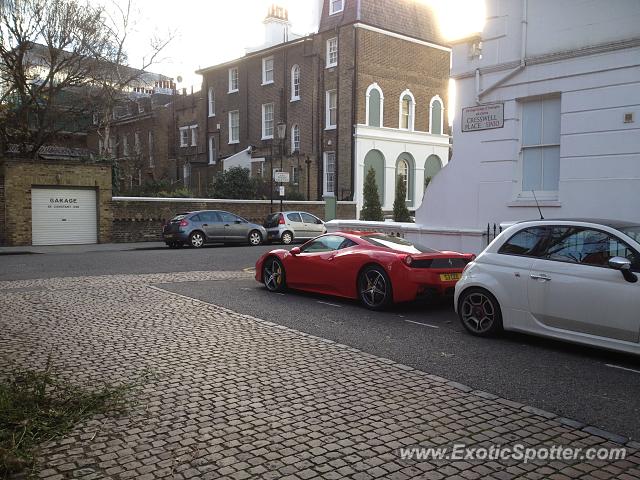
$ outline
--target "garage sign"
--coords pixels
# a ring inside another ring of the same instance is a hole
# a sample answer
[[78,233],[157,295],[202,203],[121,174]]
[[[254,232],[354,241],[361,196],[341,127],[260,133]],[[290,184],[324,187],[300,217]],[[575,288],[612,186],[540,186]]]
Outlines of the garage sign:
[[504,104],[497,103],[464,108],[462,110],[462,132],[468,132],[499,128],[504,127]]

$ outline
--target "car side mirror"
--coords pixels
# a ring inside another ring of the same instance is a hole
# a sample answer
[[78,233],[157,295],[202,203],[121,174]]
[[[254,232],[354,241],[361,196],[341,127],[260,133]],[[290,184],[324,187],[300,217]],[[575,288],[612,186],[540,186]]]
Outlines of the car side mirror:
[[295,247],[290,250],[291,255],[295,256],[301,253],[300,247]]
[[240,220],[235,220],[236,225],[237,224],[239,224],[244,223]]
[[636,275],[631,271],[631,261],[626,258],[617,256],[609,259],[608,263],[610,268],[621,271],[622,274],[625,279],[626,280],[631,283],[635,283],[638,279]]

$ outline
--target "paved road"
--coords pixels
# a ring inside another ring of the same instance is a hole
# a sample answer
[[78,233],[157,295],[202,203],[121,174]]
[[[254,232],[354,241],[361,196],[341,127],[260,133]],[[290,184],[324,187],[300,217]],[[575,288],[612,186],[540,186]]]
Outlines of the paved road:
[[[18,247],[4,248],[0,249],[0,280],[13,280],[37,278],[47,278],[89,275],[106,275],[136,273],[163,273],[196,270],[236,270],[254,265],[256,259],[264,252],[275,247],[262,245],[258,247],[213,245],[198,249],[183,248],[178,250],[169,249],[164,243],[156,242],[131,244],[122,244],[26,248]],[[46,252],[44,253],[23,253],[25,252]]]
[[[299,293],[289,293],[284,296],[269,294],[253,280],[236,280],[225,283],[192,282],[165,286],[171,290],[349,345],[479,389],[639,439],[640,433],[640,361],[630,357],[512,333],[498,339],[478,339],[465,334],[448,303],[403,305],[385,313],[372,313],[351,302]],[[239,270],[252,266],[256,258],[271,247],[209,247],[199,250],[186,249],[171,250],[159,244],[140,244],[132,246],[102,246],[50,248],[46,254],[0,255],[0,280],[131,273],[154,273],[205,270]],[[115,249],[134,248],[124,252]]]
[[[248,479],[281,480],[348,480],[469,479],[635,479],[640,478],[640,442],[626,442],[626,459],[594,460],[584,457],[569,461],[552,460],[547,456],[529,462],[492,454],[468,458],[466,454],[500,444],[505,449],[528,447],[549,451],[549,447],[595,448],[605,454],[621,447],[603,433],[587,429],[513,401],[468,388],[381,357],[165,290],[156,286],[206,281],[209,289],[230,284],[249,274],[241,272],[194,272],[27,280],[0,283],[0,373],[10,365],[41,368],[49,362],[60,374],[82,384],[131,382],[142,377],[140,388],[129,391],[133,404],[125,415],[98,416],[77,425],[63,437],[45,443],[38,453],[39,477],[48,480],[71,478],[126,480]],[[452,445],[471,445],[463,458],[416,458],[421,447],[443,446],[442,454],[451,454]]]

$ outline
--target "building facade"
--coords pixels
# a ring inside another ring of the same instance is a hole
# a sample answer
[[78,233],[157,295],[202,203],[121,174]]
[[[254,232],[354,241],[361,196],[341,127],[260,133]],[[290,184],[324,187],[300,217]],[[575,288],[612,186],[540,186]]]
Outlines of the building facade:
[[[446,113],[450,50],[439,37],[431,10],[424,2],[400,0],[325,0],[318,3],[319,20],[317,33],[250,52],[240,59],[200,70],[207,99],[206,134],[208,150],[217,152],[214,163],[229,158],[233,161],[250,151],[251,172],[270,181],[275,170],[289,171],[291,183],[285,187],[294,189],[307,199],[333,198],[361,202],[365,168],[374,168],[384,209],[392,209],[396,177],[401,175],[407,185],[407,203],[412,209],[420,205],[426,177],[431,177],[448,161],[449,143]],[[272,8],[265,22],[269,33],[266,44],[278,37],[270,24],[286,26],[286,11]],[[285,124],[286,138],[278,139],[278,124]]]
[[[452,76],[456,79],[458,104],[463,108],[456,113],[453,133],[455,149],[452,161],[429,185],[423,205],[417,212],[416,221],[427,228],[486,230],[487,224],[538,218],[537,201],[545,218],[574,217],[610,218],[640,222],[640,135],[637,130],[640,111],[640,4],[633,0],[615,1],[602,10],[597,4],[573,0],[563,2],[541,1],[487,0],[487,23],[481,33],[454,46]],[[431,235],[436,248],[451,239],[450,235]]]

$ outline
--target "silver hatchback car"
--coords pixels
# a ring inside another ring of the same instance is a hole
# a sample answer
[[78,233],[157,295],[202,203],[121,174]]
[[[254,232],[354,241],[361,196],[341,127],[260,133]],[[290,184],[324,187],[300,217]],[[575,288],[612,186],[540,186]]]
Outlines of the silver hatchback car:
[[307,240],[326,233],[326,229],[323,221],[317,217],[307,212],[297,211],[286,211],[284,212],[276,212],[268,215],[263,224],[267,232],[267,241],[280,241],[285,244],[289,244],[295,240]]

